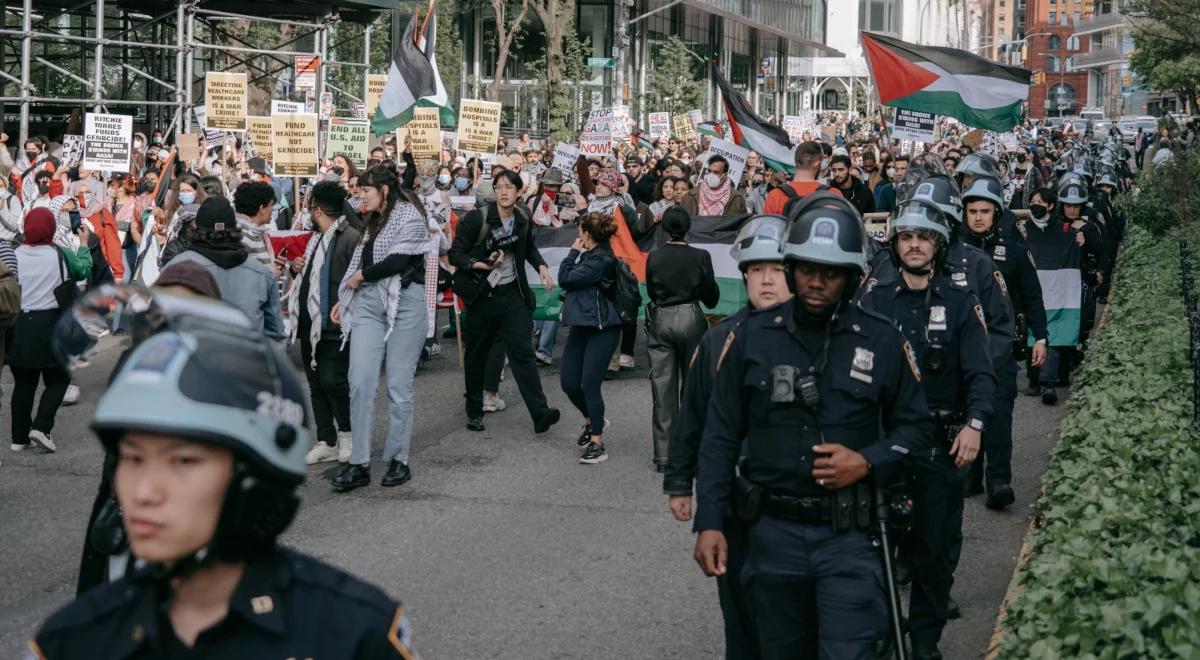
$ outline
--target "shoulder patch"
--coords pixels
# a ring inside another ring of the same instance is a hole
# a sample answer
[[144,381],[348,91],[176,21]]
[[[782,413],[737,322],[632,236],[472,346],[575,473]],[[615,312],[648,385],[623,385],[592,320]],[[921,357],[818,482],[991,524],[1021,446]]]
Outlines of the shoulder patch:
[[415,657],[413,652],[411,624],[402,605],[399,605],[396,611],[387,636],[389,642],[404,660],[411,660]]
[[1005,298],[1009,298],[1006,282],[1002,273],[998,270],[994,270],[993,275],[1002,294]]
[[917,381],[921,383],[922,377],[917,362],[917,360],[914,349],[909,341],[905,340],[903,344],[903,348],[908,365],[912,374]]
[[987,326],[984,313],[981,304],[976,304],[972,306],[976,316],[986,332],[987,330]]
[[726,337],[724,344],[721,350],[716,363],[716,371],[719,371],[736,337],[736,331],[730,331]]

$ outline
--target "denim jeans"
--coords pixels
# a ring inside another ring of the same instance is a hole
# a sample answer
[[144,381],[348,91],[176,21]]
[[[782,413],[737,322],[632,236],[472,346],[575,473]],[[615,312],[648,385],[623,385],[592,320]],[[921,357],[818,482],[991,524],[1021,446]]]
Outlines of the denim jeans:
[[538,351],[546,354],[552,356],[556,340],[556,335],[560,325],[559,321],[551,321],[540,321],[541,334],[538,345]]
[[1070,347],[1048,347],[1046,359],[1038,371],[1039,383],[1044,386],[1054,387],[1058,385],[1059,379],[1060,362],[1062,358],[1060,351],[1070,350]]
[[397,315],[392,333],[385,339],[387,328],[385,296],[381,285],[364,283],[354,297],[351,323],[350,362],[349,370],[350,408],[353,446],[350,464],[369,465],[375,403],[381,364],[385,373],[388,398],[388,427],[383,454],[385,462],[394,459],[407,464],[411,441],[413,413],[413,379],[426,334],[427,311],[423,284],[412,283],[401,291]]

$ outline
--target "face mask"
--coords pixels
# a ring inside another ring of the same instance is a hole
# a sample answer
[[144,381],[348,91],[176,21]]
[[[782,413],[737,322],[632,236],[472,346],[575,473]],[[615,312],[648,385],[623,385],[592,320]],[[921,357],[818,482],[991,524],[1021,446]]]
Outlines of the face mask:
[[894,177],[896,172],[894,168],[890,167],[886,169],[886,174],[889,179],[893,178]]
[[152,139],[152,143],[157,145],[162,143],[162,137],[160,136],[153,136]]
[[38,184],[38,188],[39,194],[43,195],[48,193],[50,188],[49,183],[42,183]]
[[26,151],[25,154],[27,158],[30,162],[35,162],[41,152],[37,151]]
[[1029,209],[1033,218],[1040,219],[1046,216],[1048,209],[1045,205],[1037,204],[1030,204]]
[[708,173],[710,174],[705,175],[705,182],[708,187],[714,189],[718,188],[722,182],[722,176],[712,173]]
[[1019,163],[1023,163],[1025,162],[1027,158],[1025,154],[1020,152],[1017,156],[1017,162]]
[[468,178],[462,177],[456,177],[454,183],[456,189],[460,191],[464,191],[468,189],[470,182]]
[[3,200],[8,198],[10,193],[9,193],[7,189],[3,188],[0,188],[0,200]]
[[437,177],[437,183],[444,186],[449,185],[451,179],[450,175],[446,174],[439,174]]
[[138,140],[134,140],[134,146],[135,148],[140,150],[141,149],[143,145],[143,141],[140,139],[136,139]]
[[830,159],[826,158],[823,158],[820,163],[820,170],[823,171],[828,169],[830,164]]
[[181,204],[192,204],[195,199],[195,192],[180,192],[178,196],[179,200]]

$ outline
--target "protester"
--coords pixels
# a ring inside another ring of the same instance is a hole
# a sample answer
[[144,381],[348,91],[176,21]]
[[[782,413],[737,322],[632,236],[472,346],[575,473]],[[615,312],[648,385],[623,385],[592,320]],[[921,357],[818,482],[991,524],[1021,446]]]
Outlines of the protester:
[[265,227],[271,223],[272,217],[276,202],[275,192],[269,183],[251,181],[238,186],[234,193],[234,206],[236,213],[237,226],[241,233],[241,239],[249,256],[272,271],[275,267],[275,259],[270,244],[265,235]]
[[735,189],[734,183],[729,176],[729,162],[723,156],[714,155],[709,158],[706,173],[699,184],[678,203],[691,216],[717,216],[736,215],[746,213],[746,201],[744,192]]
[[11,193],[8,180],[0,180],[0,241],[14,244],[23,231],[23,224],[24,214],[21,201],[18,196]]
[[820,189],[827,188],[816,179],[823,166],[823,153],[821,144],[812,140],[799,144],[795,151],[795,160],[796,170],[792,181],[771,191],[767,196],[764,213],[774,215],[783,215],[790,200],[807,196]]
[[875,208],[874,196],[868,186],[858,177],[853,174],[851,159],[844,155],[837,155],[832,157],[830,164],[831,180],[831,187],[841,193],[862,214],[873,212]]

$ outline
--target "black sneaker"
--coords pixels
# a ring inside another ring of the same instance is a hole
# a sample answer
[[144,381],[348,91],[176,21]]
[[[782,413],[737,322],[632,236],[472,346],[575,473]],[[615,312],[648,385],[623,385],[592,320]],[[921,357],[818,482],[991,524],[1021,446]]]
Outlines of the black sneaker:
[[534,427],[535,433],[543,433],[560,420],[560,411],[556,408],[551,407],[544,410],[535,422]]
[[1032,397],[1036,397],[1041,395],[1041,387],[1036,384],[1030,384],[1025,388],[1023,390],[1023,394]]
[[[586,423],[582,425],[582,432],[577,441],[577,445],[580,449],[586,447],[591,441],[592,431],[591,433],[590,424]],[[606,417],[604,424],[604,427],[601,435],[606,432],[609,425],[609,421]]]
[[964,496],[969,498],[981,494],[985,492],[983,483],[979,481],[969,480],[964,484]]
[[948,620],[957,620],[962,618],[961,608],[953,597],[948,597],[947,602],[947,616]]
[[394,459],[389,462],[387,471],[381,482],[381,486],[388,487],[398,486],[408,482],[411,478],[411,472],[408,466],[398,460]]
[[1046,405],[1055,405],[1058,401],[1058,396],[1054,387],[1044,386],[1041,391],[1041,396],[1042,402]]
[[999,511],[1004,509],[1015,501],[1015,493],[1009,484],[1000,484],[991,488],[987,498],[986,505],[988,509]]
[[481,432],[485,430],[482,416],[477,417],[470,417],[466,425],[467,429],[476,432]]
[[366,465],[345,464],[331,482],[334,492],[341,493],[350,491],[357,488],[369,485],[370,481],[369,467]]
[[589,442],[587,447],[579,459],[579,463],[584,464],[597,464],[606,461],[608,457],[605,447],[594,443]]

